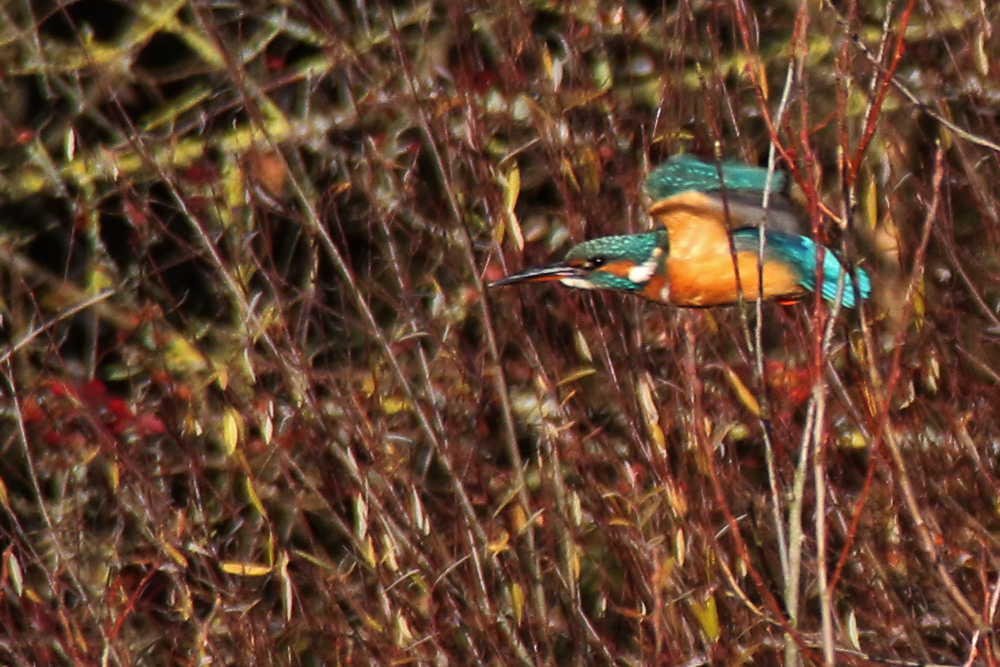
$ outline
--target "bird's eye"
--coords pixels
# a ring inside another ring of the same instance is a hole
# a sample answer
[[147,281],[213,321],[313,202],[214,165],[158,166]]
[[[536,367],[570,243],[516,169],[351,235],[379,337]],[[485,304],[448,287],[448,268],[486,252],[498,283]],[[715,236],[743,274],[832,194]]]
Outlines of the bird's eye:
[[595,256],[590,259],[589,263],[591,268],[598,268],[602,266],[607,262],[607,258],[603,256]]

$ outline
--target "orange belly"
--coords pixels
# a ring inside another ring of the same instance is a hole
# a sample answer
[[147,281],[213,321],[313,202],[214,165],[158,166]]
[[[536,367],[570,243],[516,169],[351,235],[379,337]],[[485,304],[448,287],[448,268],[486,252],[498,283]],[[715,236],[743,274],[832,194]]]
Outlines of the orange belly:
[[[731,304],[739,300],[733,258],[729,253],[688,259],[682,262],[668,262],[669,288],[669,303],[689,307],[701,307]],[[795,299],[805,294],[806,290],[800,285],[795,271],[789,265],[772,260],[764,262],[763,273],[763,293],[765,299]],[[737,254],[737,264],[739,269],[740,283],[744,299],[755,300],[759,292],[757,252],[742,252]]]

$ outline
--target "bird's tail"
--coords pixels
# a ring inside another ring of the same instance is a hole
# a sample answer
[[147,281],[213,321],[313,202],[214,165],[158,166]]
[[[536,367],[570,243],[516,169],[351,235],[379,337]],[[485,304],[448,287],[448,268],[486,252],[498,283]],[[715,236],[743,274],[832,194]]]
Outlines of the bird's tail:
[[[792,267],[800,285],[810,291],[816,291],[816,244],[808,237],[768,230],[765,234],[765,261],[779,261]],[[838,258],[829,248],[825,248],[823,259],[821,294],[825,300],[832,302],[836,299],[841,272],[844,271],[844,284],[842,302],[845,307],[852,308],[856,306],[856,295],[851,274],[845,270]],[[735,231],[733,237],[737,251],[756,251],[758,247],[760,230],[756,228],[747,228]],[[861,299],[867,299],[871,293],[871,283],[868,275],[862,268],[857,268],[857,293]]]

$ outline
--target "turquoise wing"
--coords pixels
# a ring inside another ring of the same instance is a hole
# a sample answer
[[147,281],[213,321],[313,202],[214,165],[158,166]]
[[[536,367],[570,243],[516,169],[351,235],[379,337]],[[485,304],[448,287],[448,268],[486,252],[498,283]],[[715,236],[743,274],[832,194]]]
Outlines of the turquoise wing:
[[[766,230],[765,261],[780,261],[793,268],[801,286],[810,291],[816,291],[816,243],[807,237],[768,230]],[[835,301],[842,264],[828,247],[823,256],[823,281],[821,292],[824,299],[831,302]],[[756,251],[759,244],[759,228],[745,228],[732,233],[736,251]],[[853,308],[856,304],[852,277],[849,273],[844,276],[843,305],[848,308]],[[871,293],[871,283],[868,275],[863,269],[857,268],[858,293],[862,299],[867,299]]]
[[[672,157],[653,171],[646,180],[645,187],[647,194],[655,201],[663,200],[685,191],[694,190],[705,193],[713,192],[721,190],[723,181],[727,190],[740,191],[763,192],[767,179],[767,169],[748,165],[732,161],[721,162],[722,179],[719,178],[719,167],[713,162],[705,162],[694,156],[686,154]],[[775,171],[771,183],[771,190],[777,192],[784,189],[786,182],[785,172]]]

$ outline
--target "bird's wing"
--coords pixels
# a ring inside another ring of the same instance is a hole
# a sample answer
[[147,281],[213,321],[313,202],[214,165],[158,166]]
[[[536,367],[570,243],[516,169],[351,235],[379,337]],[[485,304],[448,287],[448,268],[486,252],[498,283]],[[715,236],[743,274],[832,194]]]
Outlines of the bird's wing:
[[764,225],[765,229],[794,233],[798,231],[798,220],[790,211],[778,209],[765,211],[758,206],[748,204],[743,200],[731,198],[724,204],[722,199],[714,195],[691,190],[657,202],[651,207],[649,212],[655,224],[664,226],[668,230],[669,252],[671,259],[683,260],[706,255],[731,254],[726,231]]
[[691,190],[656,202],[651,208],[649,212],[655,223],[666,228],[668,237],[670,260],[679,262],[716,254],[729,253],[729,243],[725,212],[713,199],[704,193]]
[[671,158],[651,172],[645,183],[646,192],[654,202],[661,202],[693,191],[705,195],[700,205],[705,209],[713,208],[722,213],[727,228],[731,230],[752,226],[763,226],[768,229],[794,234],[803,233],[802,221],[792,209],[785,194],[787,179],[785,172],[775,171],[770,182],[771,193],[766,213],[761,207],[764,189],[768,184],[767,169],[724,160],[719,166],[688,155],[679,155]]
[[[645,183],[646,193],[656,202],[690,190],[706,193],[722,191],[724,184],[726,192],[742,192],[756,194],[759,205],[761,195],[768,184],[767,169],[730,161],[724,161],[718,164],[704,161],[691,155],[686,154],[672,157],[651,172]],[[775,171],[771,178],[770,189],[773,194],[785,190],[787,178],[783,171]],[[722,175],[720,180],[720,167]]]
[[805,231],[802,220],[793,210],[788,200],[784,195],[777,193],[771,195],[766,212],[761,206],[761,194],[742,191],[726,192],[726,206],[724,206],[721,193],[714,193],[707,195],[722,212],[728,205],[729,219],[729,229],[733,230],[746,227],[759,227],[791,234],[800,234]]

